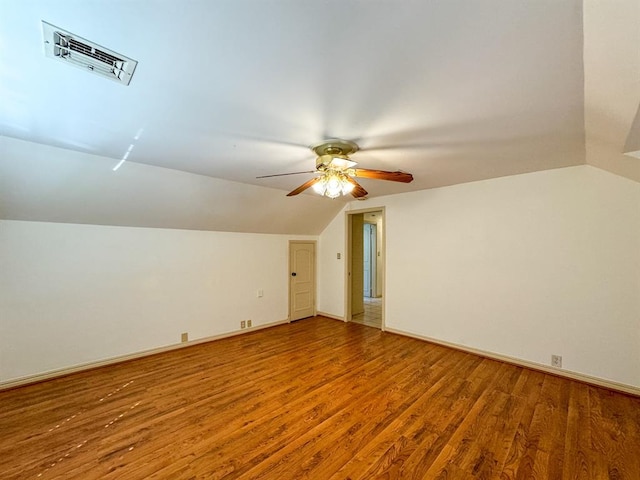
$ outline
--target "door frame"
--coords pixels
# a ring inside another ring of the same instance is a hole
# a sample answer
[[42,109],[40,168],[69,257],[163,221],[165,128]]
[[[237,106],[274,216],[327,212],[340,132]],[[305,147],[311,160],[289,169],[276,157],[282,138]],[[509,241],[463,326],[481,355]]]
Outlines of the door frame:
[[380,288],[382,293],[381,306],[381,331],[385,331],[385,313],[386,291],[386,234],[387,230],[386,215],[386,210],[384,206],[345,211],[345,252],[346,252],[344,264],[344,291],[345,313],[344,321],[348,322],[352,321],[352,307],[351,303],[352,285],[350,271],[351,267],[352,247],[352,216],[365,213],[381,212],[382,224],[381,243],[378,247],[381,252],[382,262],[378,262],[378,268],[382,267],[382,280]]
[[288,323],[291,323],[292,312],[291,311],[292,289],[291,275],[292,271],[291,259],[292,247],[293,244],[313,244],[313,257],[312,261],[313,273],[313,316],[317,315],[317,240],[293,240],[289,240],[288,245],[287,262],[288,266],[287,273],[288,295]]

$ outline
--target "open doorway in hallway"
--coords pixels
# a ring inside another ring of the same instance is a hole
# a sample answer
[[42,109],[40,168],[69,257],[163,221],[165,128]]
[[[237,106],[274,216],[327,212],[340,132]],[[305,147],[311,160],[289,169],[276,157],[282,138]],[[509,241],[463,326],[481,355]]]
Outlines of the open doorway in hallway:
[[383,295],[384,277],[384,211],[380,209],[373,209],[364,211],[348,212],[348,263],[349,269],[347,287],[348,320],[374,327],[384,329],[383,309],[384,299]]

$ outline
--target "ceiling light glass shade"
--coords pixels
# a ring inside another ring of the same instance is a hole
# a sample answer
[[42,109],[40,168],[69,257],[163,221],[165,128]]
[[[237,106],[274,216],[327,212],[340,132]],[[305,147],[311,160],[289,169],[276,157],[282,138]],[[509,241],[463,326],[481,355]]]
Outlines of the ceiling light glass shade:
[[320,195],[324,195],[324,192],[326,188],[324,185],[324,183],[321,179],[320,181],[316,182],[312,187],[314,191]]
[[344,173],[337,171],[331,170],[324,173],[320,180],[313,185],[314,191],[320,195],[324,195],[330,198],[336,198],[341,195],[347,195],[354,189],[354,185],[350,182]]
[[340,155],[325,154],[320,156],[316,159],[316,166],[322,165],[326,167],[335,170],[343,171],[346,169],[354,167],[357,163],[350,160],[348,157]]
[[350,160],[347,157],[343,157],[333,156],[330,162],[330,165],[335,168],[338,168],[342,170],[354,167],[357,163]]
[[343,180],[342,189],[342,193],[343,195],[347,195],[351,193],[355,187],[355,185],[349,182],[349,181],[345,179]]
[[342,179],[336,174],[332,174],[327,177],[325,195],[331,198],[335,198],[339,196],[342,192]]

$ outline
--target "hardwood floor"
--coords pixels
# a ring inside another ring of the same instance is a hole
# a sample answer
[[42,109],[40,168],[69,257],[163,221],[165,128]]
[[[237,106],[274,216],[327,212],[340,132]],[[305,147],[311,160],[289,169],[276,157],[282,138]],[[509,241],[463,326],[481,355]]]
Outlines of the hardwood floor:
[[302,321],[77,374],[0,393],[0,477],[4,479],[308,479],[322,480],[383,478],[432,479],[640,479],[640,399],[388,333],[366,326],[313,317]]

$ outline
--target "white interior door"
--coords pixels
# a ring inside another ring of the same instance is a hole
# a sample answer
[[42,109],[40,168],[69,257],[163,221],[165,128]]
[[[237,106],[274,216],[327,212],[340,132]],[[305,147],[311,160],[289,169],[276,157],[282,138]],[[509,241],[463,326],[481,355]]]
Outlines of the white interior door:
[[364,291],[363,293],[365,297],[377,297],[377,229],[375,224],[365,223],[363,236],[364,250],[363,254],[364,268]]
[[289,298],[290,302],[289,316],[292,321],[316,315],[315,314],[315,242],[291,241],[289,254],[290,278]]
[[377,253],[378,249],[377,244],[377,226],[374,224],[370,224],[370,290],[369,297],[377,297]]
[[364,291],[363,293],[364,297],[372,297],[372,285],[371,278],[372,280],[371,261],[371,224],[366,223],[364,224],[363,239],[364,246],[363,251],[364,285]]

